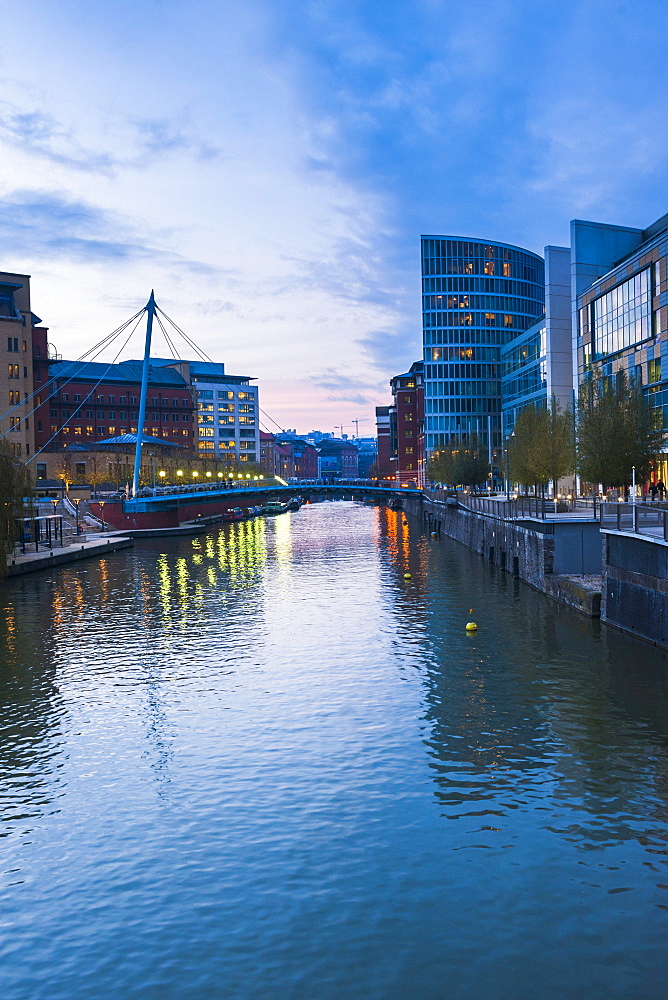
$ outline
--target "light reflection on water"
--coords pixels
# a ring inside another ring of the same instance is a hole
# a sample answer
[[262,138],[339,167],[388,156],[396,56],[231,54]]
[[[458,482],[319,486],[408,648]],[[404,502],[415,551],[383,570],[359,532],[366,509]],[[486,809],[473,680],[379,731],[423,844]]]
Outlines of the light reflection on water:
[[[311,506],[291,515],[236,524],[197,538],[145,541],[132,552],[4,584],[0,678],[1,996],[10,1000],[238,998],[407,1000],[659,997],[664,992],[668,880],[667,655],[562,609],[453,543],[427,539],[399,513],[340,503]],[[470,606],[481,629],[472,637],[464,632]]]

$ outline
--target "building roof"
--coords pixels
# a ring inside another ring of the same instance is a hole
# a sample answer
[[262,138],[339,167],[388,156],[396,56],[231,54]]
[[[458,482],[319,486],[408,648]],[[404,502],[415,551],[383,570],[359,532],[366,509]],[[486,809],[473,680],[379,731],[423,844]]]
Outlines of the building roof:
[[[49,363],[49,374],[50,378],[110,383],[118,384],[125,383],[135,383],[140,385],[142,380],[142,361],[129,361],[113,364],[94,362],[61,361]],[[186,389],[187,384],[177,369],[157,366],[150,363],[148,381],[150,385],[160,385]]]
[[209,381],[219,383],[229,382],[235,384],[255,378],[251,376],[227,375],[224,363],[211,362],[183,359],[173,359],[151,358],[151,364],[157,367],[167,367],[176,365],[180,363],[188,364],[191,377],[194,381]]
[[[136,446],[137,440],[137,434],[131,433],[127,433],[121,435],[95,442],[95,445],[131,445]],[[147,435],[142,435],[142,444],[157,444],[162,446],[182,448],[183,446],[168,440]]]

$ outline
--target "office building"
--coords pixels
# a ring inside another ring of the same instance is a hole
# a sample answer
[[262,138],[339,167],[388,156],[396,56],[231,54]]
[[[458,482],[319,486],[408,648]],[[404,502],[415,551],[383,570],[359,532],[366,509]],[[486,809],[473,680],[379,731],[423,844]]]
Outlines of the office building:
[[518,413],[528,405],[544,407],[553,398],[562,410],[573,409],[573,386],[570,269],[571,257],[569,248],[546,246],[545,251],[545,311],[536,322],[501,348],[501,385],[504,445],[513,430]]
[[24,461],[32,459],[35,450],[34,435],[35,427],[33,393],[46,380],[47,352],[47,330],[41,326],[41,320],[31,311],[30,288],[30,276],[16,273],[0,272],[0,349],[6,353],[0,372],[0,431],[14,456]]
[[[573,309],[575,391],[591,375],[597,373],[612,377],[623,368],[629,377],[637,380],[657,411],[658,420],[668,430],[668,287],[666,270],[668,254],[668,213],[645,229],[575,220],[571,223],[571,273]],[[664,453],[656,456],[653,479],[668,482],[668,456]]]
[[423,236],[422,241],[422,284],[426,454],[447,446],[477,441],[479,449],[487,451],[496,482],[502,479],[501,374],[500,370],[501,350],[511,339],[528,330],[545,312],[545,261],[538,255],[510,244],[442,236]]
[[413,364],[408,372],[393,377],[390,382],[394,401],[390,409],[390,462],[391,476],[400,484],[416,483],[423,487],[425,483],[425,469],[426,461],[424,431],[424,362],[418,361]]

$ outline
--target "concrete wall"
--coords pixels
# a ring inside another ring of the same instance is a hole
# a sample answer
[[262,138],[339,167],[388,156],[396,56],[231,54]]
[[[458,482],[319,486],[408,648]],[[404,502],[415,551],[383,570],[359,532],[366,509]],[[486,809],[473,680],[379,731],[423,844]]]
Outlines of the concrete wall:
[[607,531],[603,535],[603,552],[604,574],[601,615],[605,621],[631,633],[661,645],[668,646],[668,544],[661,540]]
[[489,561],[559,601],[592,617],[597,617],[600,611],[600,589],[596,583],[574,580],[564,574],[601,574],[600,532],[596,522],[557,525],[553,522],[510,522],[469,511],[457,505],[437,503],[425,498],[422,502],[406,498],[403,506],[412,513],[423,518],[426,530],[446,535],[468,546]]

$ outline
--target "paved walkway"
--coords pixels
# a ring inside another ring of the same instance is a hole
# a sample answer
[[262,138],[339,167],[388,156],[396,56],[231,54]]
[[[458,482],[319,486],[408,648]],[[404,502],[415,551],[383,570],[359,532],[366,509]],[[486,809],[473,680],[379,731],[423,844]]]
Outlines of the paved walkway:
[[41,548],[38,552],[14,553],[7,556],[7,577],[12,577],[96,556],[101,556],[116,550],[130,547],[135,543],[131,537],[119,535],[97,535],[94,539],[86,540],[81,537],[69,545],[49,549]]

